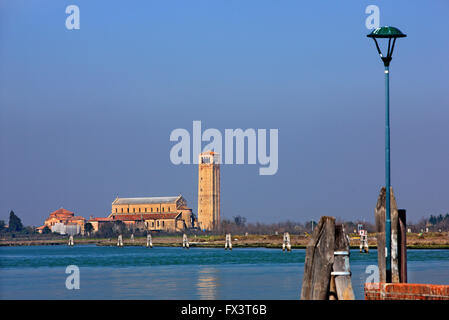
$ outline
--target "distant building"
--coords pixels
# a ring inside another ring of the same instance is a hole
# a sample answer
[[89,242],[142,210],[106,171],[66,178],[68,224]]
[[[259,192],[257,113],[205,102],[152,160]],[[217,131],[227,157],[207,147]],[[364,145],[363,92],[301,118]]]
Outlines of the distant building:
[[199,154],[199,170],[198,193],[198,222],[200,230],[213,230],[217,229],[220,223],[220,173],[219,154],[211,151]]
[[94,231],[98,231],[101,227],[102,223],[118,221],[122,221],[127,225],[146,230],[175,231],[181,231],[186,229],[195,227],[195,218],[192,209],[188,208],[186,201],[180,194],[179,196],[163,197],[122,198],[116,198],[112,203],[112,207],[111,214],[106,218],[91,218],[88,222],[92,224]]
[[66,235],[73,235],[80,234],[81,232],[81,226],[78,224],[74,223],[68,224],[61,223],[57,223],[51,227],[51,231],[55,233],[58,233],[62,235],[68,234]]
[[75,216],[73,212],[70,211],[63,208],[62,208],[50,213],[49,217],[45,221],[43,226],[37,228],[37,232],[42,233],[43,229],[47,226],[52,232],[56,232],[62,234],[73,234],[84,233],[84,225],[86,221],[85,217],[79,216]]

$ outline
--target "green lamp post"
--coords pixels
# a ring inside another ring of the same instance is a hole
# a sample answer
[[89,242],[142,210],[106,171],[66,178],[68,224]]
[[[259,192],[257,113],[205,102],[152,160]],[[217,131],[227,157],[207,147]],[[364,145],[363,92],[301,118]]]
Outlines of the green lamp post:
[[[378,52],[384,64],[385,70],[385,89],[386,93],[385,100],[386,105],[385,116],[385,163],[386,185],[386,219],[385,223],[386,245],[386,282],[391,282],[391,215],[390,182],[390,130],[389,107],[389,66],[392,59],[392,56],[395,45],[396,39],[407,37],[400,30],[394,27],[385,26],[383,27],[377,28],[366,36],[374,40]],[[386,55],[382,54],[381,50],[379,46],[378,40],[384,39],[388,41],[388,45]]]

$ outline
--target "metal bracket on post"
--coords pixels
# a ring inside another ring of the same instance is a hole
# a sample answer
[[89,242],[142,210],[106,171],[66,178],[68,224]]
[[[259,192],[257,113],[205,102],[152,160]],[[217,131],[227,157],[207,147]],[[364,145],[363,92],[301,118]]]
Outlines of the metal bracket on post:
[[351,276],[351,272],[348,270],[350,270],[349,261],[350,252],[348,251],[335,251],[334,254],[334,256],[343,256],[344,258],[344,264],[345,270],[341,271],[332,271],[331,274],[333,276]]

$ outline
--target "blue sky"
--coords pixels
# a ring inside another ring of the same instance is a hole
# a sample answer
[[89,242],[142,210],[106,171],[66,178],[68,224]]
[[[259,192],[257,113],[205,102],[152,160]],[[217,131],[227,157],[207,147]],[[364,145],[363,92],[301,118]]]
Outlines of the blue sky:
[[[399,207],[407,209],[409,220],[417,220],[425,215],[449,212],[449,40],[449,3],[445,1],[269,1],[265,0],[119,1],[33,1],[7,0],[0,3],[0,219],[7,219],[12,208],[26,224],[40,225],[49,212],[63,207],[84,216],[107,216],[115,197],[183,195],[196,213],[197,205],[197,167],[193,165],[174,166],[169,160],[171,130],[178,128],[192,129],[192,120],[202,120],[203,129],[250,128],[279,129],[279,170],[275,176],[259,176],[258,165],[222,165],[222,217],[243,215],[250,221],[272,222],[285,220],[304,221],[324,215],[372,221],[379,190],[384,183],[384,89],[383,66],[370,39],[366,38],[365,8],[372,3],[380,7],[380,24],[398,26],[409,37],[398,40],[391,66],[391,115],[392,181]],[[81,29],[69,31],[65,27],[66,5],[79,5]]]

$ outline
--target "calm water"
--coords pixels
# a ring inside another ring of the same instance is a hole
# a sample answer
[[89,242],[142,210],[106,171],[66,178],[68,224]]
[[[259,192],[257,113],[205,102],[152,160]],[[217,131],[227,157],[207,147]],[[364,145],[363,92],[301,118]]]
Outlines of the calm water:
[[[32,246],[30,247],[0,247],[0,299],[7,299],[298,299],[300,294],[305,255],[305,250],[294,250],[290,253],[283,253],[280,249],[248,248],[237,248],[232,251],[210,248],[193,248],[186,250],[179,248],[107,247],[87,246]],[[408,250],[409,282],[422,283],[449,284],[449,250]],[[357,299],[363,299],[363,284],[369,274],[365,273],[366,266],[377,264],[377,252],[373,250],[368,254],[362,254],[352,250],[350,259],[353,285]],[[65,286],[66,276],[65,270],[68,265],[77,265],[80,269],[80,290],[67,290]]]

